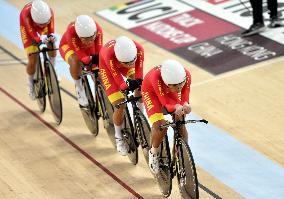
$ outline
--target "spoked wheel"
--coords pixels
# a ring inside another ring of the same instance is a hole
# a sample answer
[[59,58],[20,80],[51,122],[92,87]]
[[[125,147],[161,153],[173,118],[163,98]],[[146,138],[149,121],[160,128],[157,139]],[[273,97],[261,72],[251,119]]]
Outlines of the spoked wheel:
[[37,102],[38,105],[41,113],[43,113],[45,111],[46,105],[46,101],[45,94],[46,96],[45,86],[45,82],[43,74],[43,70],[40,61],[40,57],[38,57],[38,59],[36,67],[36,72],[34,78],[34,89]]
[[140,143],[142,148],[143,154],[148,166],[149,160],[149,151],[151,148],[151,129],[149,124],[146,118],[143,113],[139,110],[138,112],[139,116],[140,119],[138,121],[139,129],[141,137],[141,142],[143,143]]
[[56,74],[54,68],[50,62],[51,61],[47,61],[46,63],[47,71],[47,79],[49,79],[47,82],[49,83],[48,88],[48,95],[51,109],[55,120],[57,125],[59,125],[62,121],[62,104],[60,90]]
[[100,100],[99,100],[101,111],[102,111],[101,114],[103,117],[104,128],[105,128],[110,139],[114,147],[116,148],[116,144],[114,132],[115,132],[114,127],[113,120],[112,116],[113,116],[114,109],[108,98],[102,85],[100,84],[98,85],[98,89]]
[[160,145],[159,149],[160,155],[160,162],[159,160],[160,166],[160,171],[156,176],[157,181],[161,192],[164,197],[168,197],[171,193],[172,187],[171,162],[170,148],[169,147],[168,139],[167,134]]
[[178,183],[180,191],[182,198],[187,199],[198,199],[199,197],[198,182],[196,170],[194,160],[190,149],[183,139],[179,138],[178,142],[180,143],[180,146],[178,150],[179,160],[179,164],[180,172],[177,172]]
[[82,79],[82,83],[85,90],[86,95],[88,100],[89,105],[86,107],[81,107],[80,105],[81,112],[83,116],[85,123],[90,132],[95,136],[97,136],[99,131],[98,121],[96,111],[96,104],[95,104],[91,89],[90,88],[87,77],[83,77]]
[[133,137],[134,137],[134,131],[131,119],[128,108],[126,106],[125,112],[126,112],[125,116],[123,132],[123,136],[124,140],[128,145],[129,146],[128,157],[132,163],[132,164],[136,165],[138,161],[138,155],[137,146],[135,141]]

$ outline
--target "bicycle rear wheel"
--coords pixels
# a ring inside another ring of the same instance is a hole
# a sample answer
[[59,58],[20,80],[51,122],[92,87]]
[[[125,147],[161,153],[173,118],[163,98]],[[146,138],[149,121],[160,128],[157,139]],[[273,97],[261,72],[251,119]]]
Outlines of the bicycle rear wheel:
[[43,113],[45,111],[46,105],[46,101],[45,94],[46,96],[45,85],[45,79],[44,79],[42,66],[40,60],[40,56],[38,56],[38,60],[36,66],[36,70],[34,78],[34,89],[37,102],[38,105],[41,113]]
[[165,136],[162,143],[161,143],[159,148],[160,154],[160,162],[159,160],[160,168],[160,172],[155,176],[158,182],[159,187],[161,192],[164,197],[168,197],[171,193],[172,187],[172,178],[171,157],[167,134]]
[[124,139],[128,145],[129,146],[128,157],[132,163],[132,164],[136,165],[138,161],[138,155],[137,146],[134,139],[134,131],[130,115],[129,111],[127,106],[126,105],[125,114],[124,127],[123,131],[123,135]]
[[99,131],[98,121],[96,113],[96,104],[93,97],[87,77],[83,77],[82,80],[82,84],[85,90],[86,96],[88,100],[89,105],[86,107],[81,107],[80,105],[81,112],[86,125],[90,132],[95,136],[97,136]]
[[116,147],[116,142],[115,140],[113,118],[112,118],[114,110],[114,109],[107,96],[105,92],[104,88],[100,83],[98,86],[99,98],[101,99],[99,100],[102,113],[101,113],[103,117],[104,127],[105,128],[110,139],[114,147]]
[[180,143],[180,147],[178,148],[179,160],[179,164],[180,172],[177,172],[178,183],[180,191],[182,198],[187,199],[198,199],[199,197],[198,182],[196,170],[194,160],[190,148],[186,142],[183,139],[179,138],[178,141]]
[[149,124],[146,118],[143,113],[139,110],[138,113],[139,117],[138,122],[139,128],[139,132],[141,136],[141,143],[140,143],[142,148],[143,154],[148,166],[149,160],[149,151],[151,148],[151,129]]
[[54,68],[48,59],[45,64],[46,70],[46,74],[48,86],[48,96],[50,104],[51,109],[55,120],[57,125],[59,125],[62,121],[62,104],[60,90],[56,74]]

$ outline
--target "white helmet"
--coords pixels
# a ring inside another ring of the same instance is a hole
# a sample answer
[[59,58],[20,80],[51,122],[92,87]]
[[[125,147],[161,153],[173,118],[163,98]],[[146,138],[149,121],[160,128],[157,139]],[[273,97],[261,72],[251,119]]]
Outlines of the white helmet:
[[186,73],[184,68],[178,61],[169,59],[169,60],[164,61],[161,65],[161,75],[162,79],[166,85],[173,84],[178,84],[183,82],[186,78]]
[[51,11],[49,6],[44,2],[40,0],[35,0],[32,2],[31,11],[31,16],[34,22],[38,24],[44,24],[48,22],[50,20],[51,16]]
[[125,36],[121,36],[116,39],[116,44],[115,42],[114,49],[115,55],[118,60],[118,61],[123,62],[130,62],[134,60],[136,58],[137,54],[137,49],[135,44],[132,40]]
[[79,37],[89,37],[93,36],[97,32],[97,28],[95,23],[93,19],[90,16],[86,15],[81,15],[77,17],[75,23],[75,28],[76,32]]

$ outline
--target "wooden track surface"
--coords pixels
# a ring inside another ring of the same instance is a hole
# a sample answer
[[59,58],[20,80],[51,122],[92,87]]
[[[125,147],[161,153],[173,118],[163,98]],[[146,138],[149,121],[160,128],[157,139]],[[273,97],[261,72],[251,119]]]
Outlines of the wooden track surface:
[[[127,157],[121,157],[112,146],[103,128],[102,121],[99,122],[101,131],[95,139],[88,131],[82,118],[77,102],[70,94],[74,96],[74,87],[73,83],[64,78],[60,85],[67,92],[61,92],[63,104],[63,122],[58,128],[54,123],[47,103],[47,111],[43,114],[39,113],[36,102],[31,102],[27,95],[26,77],[24,64],[19,63],[6,52],[0,49],[0,194],[0,198],[73,198],[103,198],[124,199],[137,198],[156,199],[161,198],[158,186],[149,171],[141,153],[139,163],[135,166],[130,163]],[[104,33],[104,43],[120,35],[126,35],[140,42],[145,47],[145,73],[151,68],[168,58],[174,58],[180,61],[190,70],[193,78],[191,100],[194,112],[227,132],[232,136],[263,154],[280,166],[284,167],[284,129],[283,125],[284,111],[284,66],[284,61],[282,57],[217,76],[213,75],[154,45],[149,42],[106,21],[96,16],[96,20],[102,25]],[[56,19],[56,32],[61,35],[70,21],[74,20],[77,14],[87,14],[91,15],[96,11],[109,7],[123,1],[114,0],[96,1],[92,3],[86,0],[74,1],[60,0],[62,1],[46,1],[54,8]],[[222,198],[243,198],[240,195],[198,166],[198,174],[200,182]],[[18,58],[26,60],[25,53],[0,36],[1,46]],[[170,198],[175,199],[179,197],[176,179],[173,180],[174,187]],[[9,0],[9,2],[21,9],[26,1]],[[200,189],[202,199],[213,198],[211,195]]]

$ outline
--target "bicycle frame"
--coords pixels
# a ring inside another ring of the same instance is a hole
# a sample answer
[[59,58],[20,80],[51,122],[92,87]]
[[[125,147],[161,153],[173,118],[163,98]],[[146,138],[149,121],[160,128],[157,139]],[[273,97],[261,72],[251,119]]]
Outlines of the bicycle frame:
[[[145,143],[146,138],[144,137],[142,137],[138,120],[140,119],[138,111],[140,111],[136,103],[136,102],[143,97],[139,96],[141,97],[135,97],[133,94],[129,95],[130,91],[131,90],[126,90],[125,95],[126,100],[116,105],[116,107],[118,107],[124,104],[131,103],[131,104],[133,111],[133,120],[132,124],[134,131],[134,138],[136,142],[137,147],[138,147],[140,143],[142,148],[148,147],[146,146],[145,145],[146,141]],[[127,113],[131,114],[128,112],[127,112]],[[132,90],[131,92],[133,92]],[[130,118],[130,115],[129,116]]]
[[[91,111],[96,111],[97,116],[99,117],[103,117],[103,118],[105,122],[108,116],[106,111],[106,105],[105,105],[103,100],[102,99],[101,92],[99,92],[99,87],[100,85],[103,89],[103,86],[99,78],[99,69],[94,69],[96,70],[88,69],[91,67],[87,65],[83,65],[82,68],[82,72],[81,77],[86,77],[90,76],[94,83],[94,89],[95,93],[94,102],[96,103],[96,107],[98,107],[98,110],[93,110]],[[87,79],[88,83],[90,82]]]
[[[177,141],[182,137],[179,132],[179,128],[180,129],[182,125],[184,125],[188,123],[193,123],[202,122],[206,124],[208,123],[208,121],[203,119],[201,120],[186,120],[186,122],[184,116],[182,121],[176,121],[174,115],[172,115],[173,121],[174,122],[166,122],[168,123],[159,127],[161,128],[172,127],[174,131],[174,135],[172,152],[173,158],[171,167],[173,175],[179,174],[182,175],[182,172],[179,167],[180,165],[180,161],[178,151],[177,149],[180,148],[181,145],[182,144]],[[182,162],[183,167],[184,167],[184,163]],[[173,176],[171,177],[173,178]],[[187,144],[187,141],[186,142]]]
[[[39,48],[39,52],[31,53],[32,54],[38,54],[38,59],[39,67],[43,68],[42,67],[43,65],[44,70],[43,77],[44,75],[45,89],[45,94],[49,94],[52,93],[52,89],[50,85],[51,85],[50,82],[48,84],[49,79],[48,81],[46,74],[48,73],[46,73],[47,69],[46,64],[49,59],[47,55],[47,52],[50,51],[59,50],[57,49],[49,49],[45,47],[41,50]],[[42,62],[40,54],[42,54],[43,58],[43,62]]]

